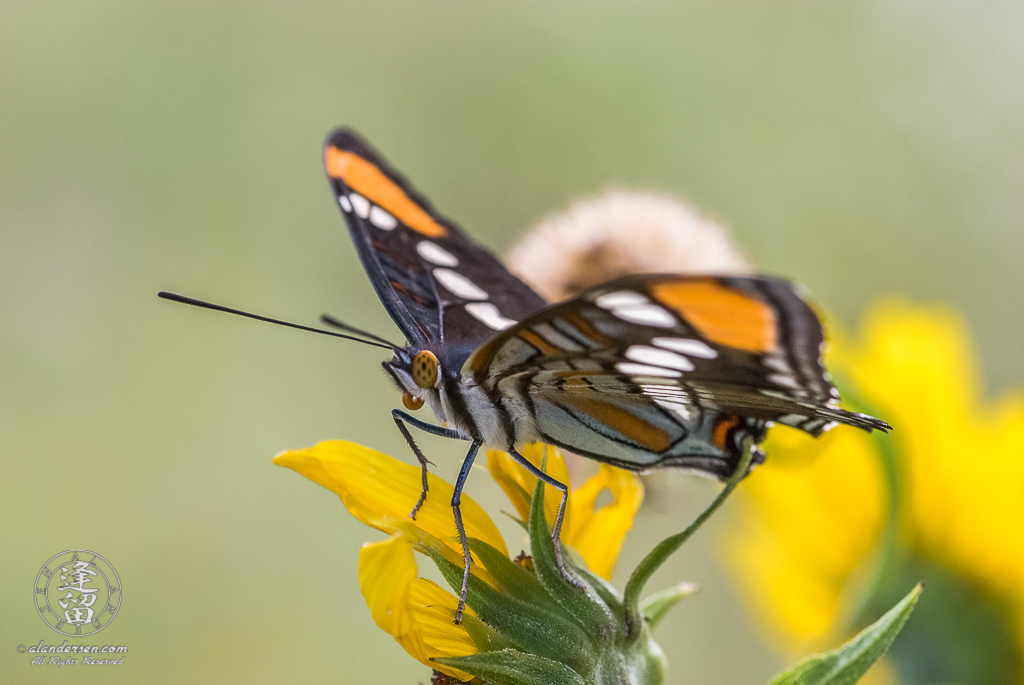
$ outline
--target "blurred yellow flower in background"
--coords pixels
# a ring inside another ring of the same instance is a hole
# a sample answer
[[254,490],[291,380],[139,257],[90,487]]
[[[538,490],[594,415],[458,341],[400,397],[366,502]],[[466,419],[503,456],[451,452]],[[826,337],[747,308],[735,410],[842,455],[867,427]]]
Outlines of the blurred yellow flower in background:
[[818,439],[784,426],[773,428],[763,446],[770,458],[739,490],[733,504],[738,519],[726,550],[732,568],[737,572],[737,587],[745,594],[760,620],[771,628],[769,634],[774,646],[790,653],[816,645],[841,618],[850,600],[845,591],[850,581],[865,571],[863,561],[875,549],[886,519],[886,487],[870,436],[860,431],[835,429]]
[[[461,568],[462,557],[450,504],[453,486],[432,474],[428,476],[429,495],[413,521],[407,514],[420,495],[421,469],[349,441],[326,441],[309,448],[282,452],[273,462],[292,469],[338,494],[346,508],[361,522],[391,535],[388,539],[364,544],[359,555],[359,585],[377,625],[393,637],[408,653],[426,665],[459,680],[468,681],[473,676],[431,660],[440,657],[461,657],[479,652],[481,643],[493,638],[494,633],[467,607],[462,624],[453,623],[459,598],[431,581],[418,576],[414,552],[434,552]],[[624,538],[643,499],[643,488],[636,475],[603,465],[598,474],[570,493],[562,542],[574,548],[593,572],[606,578],[611,574]],[[488,451],[488,468],[526,522],[536,479],[504,453]],[[507,557],[508,549],[492,519],[475,501],[463,494],[461,508],[468,538],[483,541]],[[521,453],[539,467],[546,458],[547,472],[563,482],[569,483],[565,462],[558,449],[530,444]],[[552,522],[561,495],[552,488],[545,488],[545,512]],[[475,554],[471,574],[492,586],[496,584]],[[611,502],[596,508],[598,496],[605,489],[611,493]]]
[[[1024,392],[1014,391],[991,403],[981,401],[974,353],[965,324],[955,312],[941,307],[924,308],[894,299],[877,305],[866,314],[858,340],[836,343],[829,365],[876,413],[894,426],[892,437],[875,438],[841,426],[816,442],[782,426],[772,429],[764,447],[770,458],[739,490],[724,555],[742,591],[775,645],[788,653],[803,651],[872,619],[917,580],[929,581],[929,593],[875,678],[909,683],[1024,683]],[[890,490],[885,450],[895,448],[898,490]],[[886,533],[889,507],[898,508],[890,546]]]

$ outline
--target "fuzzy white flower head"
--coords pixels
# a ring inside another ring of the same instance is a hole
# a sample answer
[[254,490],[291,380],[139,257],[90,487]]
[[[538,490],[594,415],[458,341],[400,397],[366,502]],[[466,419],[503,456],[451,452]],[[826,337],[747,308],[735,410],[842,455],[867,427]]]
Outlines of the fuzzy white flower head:
[[507,255],[506,266],[550,302],[561,301],[589,287],[626,275],[638,273],[681,273],[735,275],[750,274],[750,266],[731,241],[725,228],[676,199],[658,194],[613,190],[598,196],[577,201],[562,213],[544,218]]

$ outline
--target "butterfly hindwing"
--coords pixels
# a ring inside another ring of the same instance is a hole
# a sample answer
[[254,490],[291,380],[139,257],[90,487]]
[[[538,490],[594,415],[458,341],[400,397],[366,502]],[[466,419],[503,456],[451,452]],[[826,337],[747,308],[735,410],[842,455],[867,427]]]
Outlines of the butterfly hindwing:
[[508,327],[544,306],[544,301],[511,273],[489,252],[469,239],[451,222],[436,213],[430,203],[413,190],[407,181],[353,133],[339,129],[328,136],[324,148],[324,163],[338,203],[344,215],[361,260],[383,304],[411,343],[440,342],[475,346],[497,331]]
[[[722,278],[667,275],[633,276],[589,290],[575,299],[545,309],[484,343],[468,360],[462,372],[493,392],[518,390],[528,399],[542,437],[593,457],[638,468],[669,464],[687,466],[686,460],[735,456],[737,445],[725,442],[726,434],[738,428],[762,434],[767,421],[781,421],[817,436],[833,421],[869,428],[887,427],[882,422],[838,408],[838,398],[820,363],[822,335],[816,315],[785,280],[766,278]],[[715,469],[696,468],[728,473],[724,464]]]
[[[734,472],[741,456],[742,438],[751,434],[757,443],[764,435],[765,421],[728,414],[673,399],[656,401],[640,393],[629,393],[541,391],[530,394],[535,422],[543,440],[585,456],[631,470],[645,471],[657,467],[671,466],[726,478]],[[763,462],[763,455],[758,449],[754,456],[754,463]]]

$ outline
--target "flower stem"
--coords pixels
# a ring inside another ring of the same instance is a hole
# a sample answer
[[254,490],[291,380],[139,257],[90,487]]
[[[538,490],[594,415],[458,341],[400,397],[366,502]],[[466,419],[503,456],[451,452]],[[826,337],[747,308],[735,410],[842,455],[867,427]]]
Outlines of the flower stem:
[[721,505],[748,471],[751,463],[755,447],[753,440],[747,437],[739,464],[719,494],[705,510],[683,531],[663,540],[644,558],[631,575],[625,589],[624,596],[625,619],[627,631],[627,639],[633,641],[640,638],[643,616],[639,607],[639,597],[644,587],[651,577],[664,562],[686,542]]

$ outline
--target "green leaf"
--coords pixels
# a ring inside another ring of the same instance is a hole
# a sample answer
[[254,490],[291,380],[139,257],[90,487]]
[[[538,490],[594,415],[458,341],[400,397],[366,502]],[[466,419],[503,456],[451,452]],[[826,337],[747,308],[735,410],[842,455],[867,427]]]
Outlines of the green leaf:
[[859,680],[876,661],[884,655],[910,615],[922,591],[922,585],[918,584],[907,596],[877,621],[838,649],[810,657],[777,676],[769,685],[851,685]]
[[667,613],[671,609],[683,599],[697,592],[699,588],[695,583],[683,582],[677,585],[651,595],[642,602],[640,609],[652,630],[656,627]]
[[534,655],[509,649],[497,652],[490,652],[460,657],[434,658],[435,662],[458,669],[480,678],[493,685],[585,685],[584,679],[572,669],[557,662]]
[[573,620],[598,641],[604,641],[614,635],[618,622],[611,610],[604,604],[595,590],[578,571],[569,554],[563,553],[562,557],[564,565],[582,587],[573,584],[563,576],[557,565],[552,531],[547,523],[544,507],[544,482],[538,478],[532,501],[529,524],[531,548],[534,568],[538,578],[549,594]]
[[[586,633],[574,623],[560,615],[514,598],[492,587],[475,575],[471,575],[468,588],[467,603],[482,621],[505,637],[517,648],[526,652],[564,662],[583,672],[589,672],[593,669],[596,659],[592,643]],[[430,550],[431,556],[455,594],[461,590],[463,570],[435,551]]]

